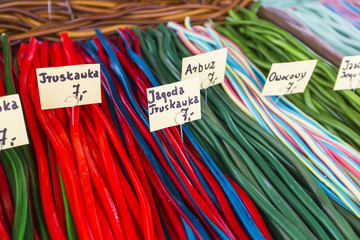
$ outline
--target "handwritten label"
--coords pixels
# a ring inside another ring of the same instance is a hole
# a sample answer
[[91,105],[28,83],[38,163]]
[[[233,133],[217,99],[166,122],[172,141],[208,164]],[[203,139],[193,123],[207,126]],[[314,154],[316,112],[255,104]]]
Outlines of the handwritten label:
[[101,92],[100,69],[100,64],[84,64],[82,65],[76,65],[60,67],[42,68],[36,69],[41,105],[41,109],[52,109],[57,108],[72,107],[76,105],[84,105],[88,104],[101,103]]
[[21,102],[18,94],[13,94],[15,95],[11,95],[0,97],[0,147],[2,150],[19,146],[29,144],[24,118],[22,108]]
[[200,90],[200,86],[195,82],[199,79],[189,79],[187,80],[173,83],[147,89],[148,108],[150,127],[151,132],[192,121],[197,120],[201,118]]
[[227,48],[223,48],[218,50],[217,50],[206,53],[200,54],[182,59],[182,73],[181,80],[186,80],[192,78],[199,78],[199,82],[201,89],[221,83],[224,81],[226,61],[227,57]]
[[334,88],[334,90],[340,90],[353,89],[360,88],[360,56],[347,56],[342,59],[342,61],[341,66],[340,66],[336,81]]
[[308,60],[304,61],[281,63],[273,63],[262,92],[262,96],[282,95],[298,93],[303,93],[307,85],[316,66],[317,60]]

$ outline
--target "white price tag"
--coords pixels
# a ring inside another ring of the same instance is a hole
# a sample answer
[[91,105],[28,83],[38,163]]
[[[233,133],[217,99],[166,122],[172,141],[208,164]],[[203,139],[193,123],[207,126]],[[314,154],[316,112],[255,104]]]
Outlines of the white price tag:
[[223,49],[216,50],[209,52],[185,58],[182,59],[182,71],[181,80],[186,80],[192,78],[199,78],[199,84],[202,89],[221,83],[224,81],[227,56],[227,48],[221,48]]
[[148,109],[150,128],[150,132],[173,126],[184,124],[184,123],[200,119],[201,117],[200,88],[199,83],[197,85],[198,79],[190,79],[147,89]]
[[22,108],[21,102],[18,94],[13,94],[15,95],[11,95],[0,97],[0,149],[6,149],[29,144]]
[[100,68],[100,64],[84,64],[82,65],[75,65],[59,67],[41,68],[36,69],[40,97],[41,107],[43,110],[48,109],[71,107],[78,105],[101,103],[101,91]]
[[300,93],[304,92],[314,70],[317,62],[317,60],[308,60],[304,61],[281,63],[273,63],[265,84],[262,93],[263,96],[283,95],[296,93]]
[[360,56],[347,56],[343,58],[340,68],[339,69],[339,70],[334,88],[334,90],[340,90],[353,89],[360,88]]

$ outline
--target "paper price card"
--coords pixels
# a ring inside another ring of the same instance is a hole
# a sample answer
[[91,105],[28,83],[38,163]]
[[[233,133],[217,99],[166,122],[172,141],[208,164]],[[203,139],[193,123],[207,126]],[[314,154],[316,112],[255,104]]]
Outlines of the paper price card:
[[15,95],[11,95],[0,97],[0,149],[2,150],[19,146],[29,144],[27,132],[23,114],[21,102],[18,94],[13,94]]
[[227,48],[223,48],[218,50],[217,50],[206,53],[200,54],[182,59],[182,71],[181,80],[186,80],[192,78],[199,78],[199,84],[202,89],[221,83],[224,81],[226,61],[227,57]]
[[334,90],[340,90],[353,89],[360,88],[360,56],[347,56],[343,58],[340,68],[339,69],[339,70],[334,88]]
[[57,108],[72,107],[76,105],[84,105],[88,104],[101,103],[101,92],[100,69],[100,64],[84,64],[82,65],[74,65],[61,67],[41,68],[36,69],[41,105],[41,109],[52,109]]
[[281,63],[273,63],[263,89],[262,94],[264,96],[283,95],[296,93],[300,93],[304,92],[314,70],[317,62],[317,60],[308,60],[304,61]]
[[184,123],[200,119],[201,117],[200,88],[200,87],[197,83],[198,79],[189,79],[187,80],[173,83],[147,89],[148,109],[150,128],[151,132],[172,126],[184,124]]

